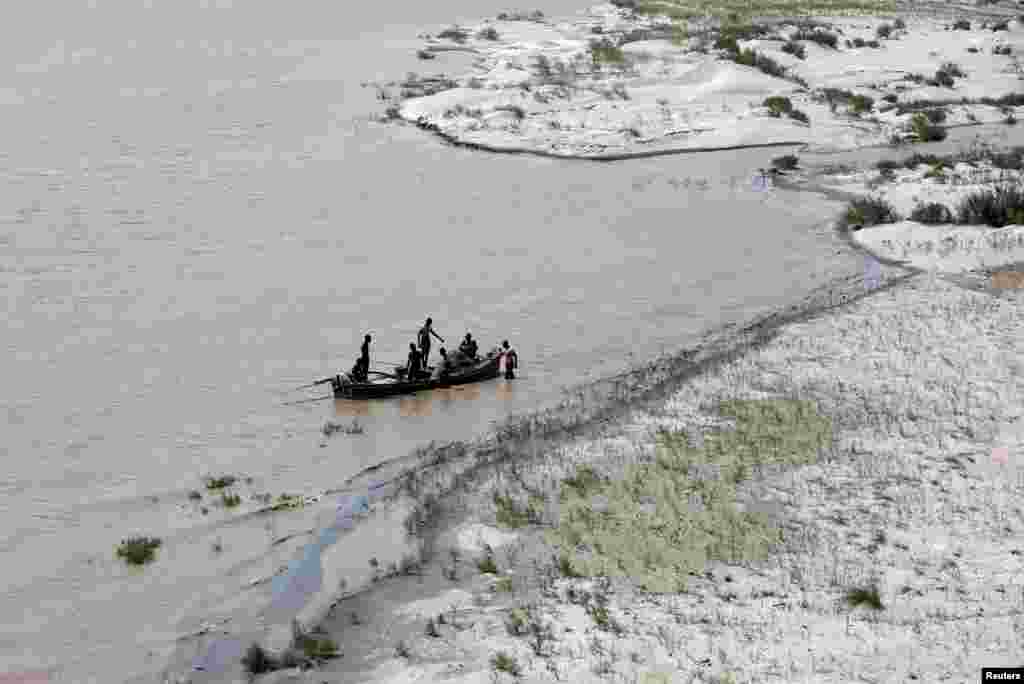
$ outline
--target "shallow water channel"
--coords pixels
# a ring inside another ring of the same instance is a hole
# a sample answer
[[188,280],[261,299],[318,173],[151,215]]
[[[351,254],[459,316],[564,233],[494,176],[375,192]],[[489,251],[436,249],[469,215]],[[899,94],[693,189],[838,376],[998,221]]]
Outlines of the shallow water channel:
[[[459,68],[456,55],[425,64],[416,61],[417,33],[511,9],[499,3],[451,0],[415,5],[356,3],[109,2],[34,3],[6,43],[0,103],[6,122],[0,148],[0,302],[6,323],[0,401],[4,411],[0,548],[0,673],[49,669],[54,682],[151,681],[178,638],[206,622],[253,612],[248,585],[291,561],[300,544],[274,542],[312,525],[309,515],[253,516],[255,494],[318,496],[368,466],[405,455],[419,445],[480,435],[497,420],[558,401],[563,388],[687,344],[704,330],[787,304],[827,280],[862,267],[833,236],[828,222],[839,206],[813,195],[753,190],[753,172],[787,149],[695,154],[607,164],[482,154],[446,147],[417,129],[373,123],[378,103],[361,82]],[[350,367],[364,331],[374,334],[374,362],[400,361],[426,314],[451,346],[470,330],[485,349],[507,337],[520,353],[521,379],[417,398],[362,405],[331,401],[285,404],[317,393],[285,391]],[[136,571],[114,557],[118,542],[138,533],[163,538],[155,563]],[[241,506],[226,509],[216,494],[189,501],[207,475],[238,474]],[[365,434],[324,437],[323,423],[357,415]],[[540,8],[550,15],[572,13],[578,3],[555,0]]]

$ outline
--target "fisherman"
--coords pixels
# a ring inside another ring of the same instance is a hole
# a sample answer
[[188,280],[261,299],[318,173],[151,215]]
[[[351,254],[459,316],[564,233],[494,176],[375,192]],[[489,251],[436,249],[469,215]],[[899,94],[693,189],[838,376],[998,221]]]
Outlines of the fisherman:
[[459,351],[463,352],[469,359],[475,361],[477,357],[478,346],[475,340],[473,340],[470,333],[466,333],[466,335],[460,346]]
[[370,334],[365,334],[361,349],[361,355],[357,362],[358,373],[354,368],[354,377],[360,382],[366,382],[370,365],[369,347],[372,339]]
[[407,379],[411,381],[419,378],[422,371],[422,355],[416,347],[414,343],[410,343],[409,346],[408,362],[406,372]]
[[424,367],[428,364],[429,354],[431,343],[430,335],[432,335],[440,340],[441,343],[444,343],[444,339],[435,332],[432,327],[432,318],[428,317],[425,322],[425,324],[420,330],[418,336],[418,341],[422,357],[421,361]]
[[448,357],[446,349],[442,346],[439,351],[442,358],[435,368],[432,375],[432,379],[437,380],[442,379],[447,376],[451,369],[451,362]]
[[503,340],[501,353],[505,371],[504,379],[515,379],[514,370],[518,368],[518,359],[515,350],[510,347],[508,340]]

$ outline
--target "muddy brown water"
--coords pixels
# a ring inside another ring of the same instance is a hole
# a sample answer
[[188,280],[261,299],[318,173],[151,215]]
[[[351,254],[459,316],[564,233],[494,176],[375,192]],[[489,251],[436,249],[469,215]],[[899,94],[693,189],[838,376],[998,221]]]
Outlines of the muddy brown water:
[[[5,70],[0,102],[6,121],[0,153],[0,298],[5,322],[1,400],[4,413],[0,549],[0,673],[48,669],[54,682],[152,681],[177,639],[205,624],[254,614],[249,581],[267,577],[300,552],[303,534],[316,524],[312,513],[256,514],[255,494],[320,495],[368,466],[403,456],[424,443],[480,436],[496,421],[559,401],[563,388],[687,344],[704,329],[778,308],[834,277],[861,269],[861,261],[834,238],[829,222],[839,205],[813,195],[751,189],[752,172],[786,150],[710,153],[601,165],[458,151],[413,128],[376,124],[374,91],[360,83],[461,68],[463,55],[443,55],[428,64],[416,60],[417,33],[510,10],[500,3],[449,0],[427,4],[303,2],[76,2],[32,4],[3,46]],[[521,356],[520,380],[367,405],[328,401],[285,404],[317,393],[285,391],[351,366],[363,332],[374,334],[374,362],[400,361],[426,314],[451,346],[468,330],[487,348],[508,337]],[[138,571],[113,556],[121,539],[140,534],[163,538],[155,563]],[[242,506],[225,509],[216,493],[189,501],[208,475],[237,474]],[[363,423],[362,435],[322,435],[326,420]],[[549,15],[571,14],[580,3],[554,0],[541,7]]]

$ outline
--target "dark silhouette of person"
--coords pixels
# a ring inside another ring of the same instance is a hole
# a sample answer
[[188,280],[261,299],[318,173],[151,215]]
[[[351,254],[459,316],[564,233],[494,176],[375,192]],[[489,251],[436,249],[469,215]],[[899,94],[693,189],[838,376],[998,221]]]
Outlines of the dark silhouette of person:
[[409,343],[409,350],[406,374],[409,381],[418,379],[422,372],[422,356],[420,352],[416,347],[414,343]]
[[478,346],[475,340],[473,340],[470,333],[467,333],[463,341],[460,346],[460,351],[464,353],[470,360],[476,360],[477,356]]
[[508,340],[504,340],[502,344],[502,354],[504,359],[505,375],[505,379],[514,379],[515,377],[514,370],[518,368],[518,358],[515,350],[510,347]]
[[369,348],[372,337],[367,333],[361,346],[361,354],[354,366],[351,373],[352,378],[358,382],[366,382],[368,378],[369,364],[370,366]]
[[444,339],[435,332],[432,327],[432,318],[428,317],[425,322],[425,324],[420,330],[418,336],[418,343],[420,348],[422,359],[422,363],[425,367],[428,363],[431,341],[430,336],[432,335],[440,340],[441,343],[444,343]]
[[439,379],[445,379],[451,371],[451,362],[448,357],[446,349],[442,347],[438,350],[441,356],[441,360],[437,365],[434,370],[432,378],[436,380]]

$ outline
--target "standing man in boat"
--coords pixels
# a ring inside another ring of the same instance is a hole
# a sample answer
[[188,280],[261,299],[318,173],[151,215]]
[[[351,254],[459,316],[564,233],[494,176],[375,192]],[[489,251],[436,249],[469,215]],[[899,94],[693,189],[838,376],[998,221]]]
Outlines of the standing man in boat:
[[368,373],[370,364],[369,351],[369,347],[372,337],[367,333],[361,346],[361,354],[352,373],[353,379],[359,382],[366,382],[368,378]]
[[510,380],[515,378],[514,370],[518,368],[518,359],[515,350],[510,347],[508,340],[503,340],[501,352],[505,371],[504,378]]
[[409,346],[410,350],[408,356],[408,362],[406,372],[406,376],[408,380],[413,381],[419,379],[422,369],[422,356],[420,352],[416,347],[415,344],[410,342]]
[[420,330],[418,336],[418,341],[421,353],[421,362],[425,368],[428,363],[429,354],[431,343],[430,335],[432,335],[444,343],[444,339],[435,332],[432,327],[432,318],[428,317],[425,322],[425,324]]

